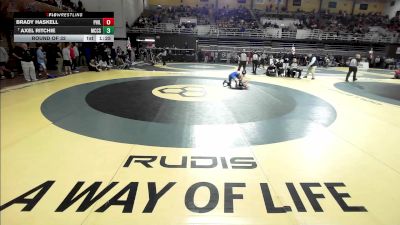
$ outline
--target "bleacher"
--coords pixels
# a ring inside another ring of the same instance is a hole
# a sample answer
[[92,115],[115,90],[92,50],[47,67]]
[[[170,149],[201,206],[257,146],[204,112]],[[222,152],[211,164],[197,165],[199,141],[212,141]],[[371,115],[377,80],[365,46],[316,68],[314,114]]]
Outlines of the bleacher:
[[[343,16],[337,14],[333,15],[308,13],[266,12],[258,10],[254,10],[249,13],[245,9],[241,9],[246,15],[246,21],[236,17],[230,18],[224,14],[231,15],[226,13],[227,9],[219,9],[212,13],[208,14],[210,25],[205,25],[201,21],[201,17],[197,18],[197,25],[193,28],[181,29],[179,17],[163,19],[162,22],[145,28],[135,26],[128,30],[128,33],[169,34],[188,34],[202,37],[217,38],[244,38],[256,39],[301,40],[329,41],[352,42],[377,43],[400,43],[399,33],[386,28],[390,27],[394,20],[385,20],[382,16],[375,20],[376,24],[380,24],[382,21],[389,24],[378,31],[373,27],[368,27],[369,31],[357,32],[346,32],[346,30],[332,31],[332,29],[316,29],[322,26],[313,24],[311,19],[308,25],[304,22],[306,17],[315,18],[321,18],[321,20],[327,20],[330,18],[337,18],[340,22]],[[152,9],[156,12],[162,12],[167,9]],[[261,25],[264,25],[264,27],[254,25],[254,21]],[[222,12],[225,16],[215,15]],[[184,16],[191,16],[187,12]],[[235,23],[238,26],[230,26]],[[363,18],[358,15],[356,18]]]

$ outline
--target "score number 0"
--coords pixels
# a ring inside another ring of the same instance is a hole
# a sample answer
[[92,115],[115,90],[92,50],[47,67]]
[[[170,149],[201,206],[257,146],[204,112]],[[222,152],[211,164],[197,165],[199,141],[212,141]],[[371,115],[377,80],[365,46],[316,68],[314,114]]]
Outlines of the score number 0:
[[103,18],[103,26],[114,26],[114,18]]

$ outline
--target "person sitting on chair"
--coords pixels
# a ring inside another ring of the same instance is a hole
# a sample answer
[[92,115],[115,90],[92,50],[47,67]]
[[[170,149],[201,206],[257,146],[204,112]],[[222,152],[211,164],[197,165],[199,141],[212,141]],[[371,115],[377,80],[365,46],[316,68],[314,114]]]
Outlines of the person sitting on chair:
[[292,63],[288,69],[288,74],[293,78],[295,77],[296,73],[297,71],[298,73],[298,78],[301,79],[301,77],[302,69],[299,69],[298,67],[297,60],[295,57],[292,62]]
[[284,72],[283,61],[283,59],[278,59],[275,65],[276,67],[277,72],[278,76],[283,76]]
[[270,64],[268,66],[266,70],[266,75],[269,76],[276,76],[277,74],[277,68],[275,64],[276,64],[276,62],[273,58],[271,61],[270,59]]
[[101,71],[99,67],[99,66],[95,60],[96,59],[91,59],[88,66],[89,71],[94,71],[99,72]]
[[108,65],[106,61],[104,61],[101,59],[100,58],[98,65],[98,67],[102,70],[108,70],[112,67]]

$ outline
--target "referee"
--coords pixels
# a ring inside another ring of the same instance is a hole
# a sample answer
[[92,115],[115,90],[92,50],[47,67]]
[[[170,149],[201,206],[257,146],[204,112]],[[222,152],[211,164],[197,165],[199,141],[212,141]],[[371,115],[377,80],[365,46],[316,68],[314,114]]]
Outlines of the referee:
[[246,55],[245,50],[244,48],[242,52],[239,56],[239,64],[238,71],[240,71],[243,66],[243,70],[246,70],[247,60],[247,53]]
[[259,57],[257,53],[255,52],[253,52],[252,63],[253,74],[256,74],[257,68],[259,64]]
[[353,73],[353,81],[356,81],[357,80],[356,76],[357,72],[358,62],[361,57],[359,54],[356,54],[355,58],[352,58],[350,61],[349,66],[349,70],[346,77],[346,81],[347,83],[351,73]]

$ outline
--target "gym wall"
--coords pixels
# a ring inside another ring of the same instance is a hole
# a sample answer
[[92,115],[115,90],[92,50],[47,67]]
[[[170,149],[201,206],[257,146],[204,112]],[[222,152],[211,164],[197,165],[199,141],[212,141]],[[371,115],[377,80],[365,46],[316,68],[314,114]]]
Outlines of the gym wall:
[[390,17],[388,18],[392,18],[396,16],[396,13],[400,11],[400,0],[389,0],[385,5],[384,13]]

